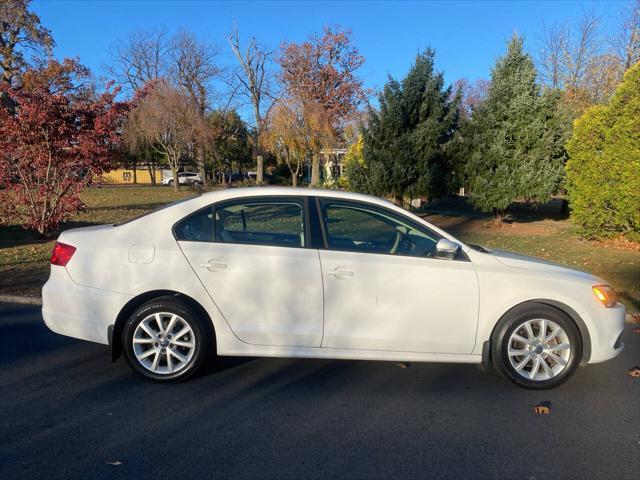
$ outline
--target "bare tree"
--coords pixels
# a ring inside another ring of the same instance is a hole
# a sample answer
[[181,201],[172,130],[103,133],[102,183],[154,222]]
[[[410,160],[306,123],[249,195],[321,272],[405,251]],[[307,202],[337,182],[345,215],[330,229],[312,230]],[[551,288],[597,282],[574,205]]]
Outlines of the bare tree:
[[459,113],[462,118],[469,119],[474,111],[486,98],[490,85],[490,81],[484,78],[478,78],[472,82],[465,78],[454,81],[453,88],[454,96],[459,95],[461,99],[459,106]]
[[624,70],[626,70],[640,61],[640,0],[632,0],[627,2],[622,12],[618,34],[614,38],[612,43],[618,54],[623,60]]
[[[190,98],[202,120],[204,121],[206,111],[209,107],[210,98],[212,94],[212,81],[221,74],[221,70],[217,62],[217,58],[220,54],[219,50],[214,44],[199,40],[193,33],[186,31],[179,31],[172,39],[170,44],[169,55],[171,62],[170,70],[171,78],[180,89]],[[206,139],[198,139],[197,144],[197,162],[200,175],[206,186],[207,182],[205,166],[206,155],[205,150]]]
[[166,33],[163,29],[152,29],[150,30],[138,30],[129,34],[110,46],[108,53],[111,58],[111,63],[102,66],[102,69],[118,83],[122,85],[131,92],[141,89],[147,83],[167,76],[168,66],[168,39]]
[[551,26],[543,26],[541,38],[540,37],[541,48],[538,57],[538,68],[543,81],[553,89],[561,88],[565,74],[564,70],[565,58],[565,53],[567,49],[569,38],[569,30],[567,24],[558,24]]
[[[110,46],[108,52],[111,59],[110,63],[102,65],[102,70],[131,94],[135,94],[154,82],[167,77],[169,64],[168,52],[169,46],[169,39],[164,29],[152,29],[148,30],[138,30],[130,33]],[[156,184],[156,175],[157,163],[152,150],[147,144],[141,144],[138,149],[130,151],[131,155],[128,159],[128,166],[133,168],[133,182],[137,183],[136,165],[140,158],[147,165],[152,184]]]
[[131,149],[137,149],[142,145],[146,145],[164,156],[172,171],[174,188],[179,190],[178,170],[182,156],[187,152],[192,149],[195,142],[201,135],[201,131],[205,129],[198,107],[191,98],[165,82],[159,82],[130,114],[125,137]]
[[42,53],[50,54],[55,43],[49,30],[43,27],[38,16],[34,13],[28,10],[29,0],[0,0],[0,70],[2,74],[2,81],[10,85],[16,76],[29,63],[24,52],[29,51],[38,54]]
[[593,13],[585,12],[575,28],[576,31],[571,34],[565,45],[563,59],[565,74],[564,84],[565,88],[577,89],[581,87],[584,78],[586,74],[592,59],[600,53],[602,42],[599,33],[600,18]]
[[255,125],[253,132],[253,144],[256,161],[256,182],[259,184],[263,182],[263,175],[262,136],[264,131],[266,118],[275,101],[273,76],[271,66],[273,59],[273,52],[261,44],[253,37],[249,41],[246,47],[242,48],[238,30],[236,28],[229,36],[229,42],[232,50],[239,64],[239,68],[234,71],[234,80],[238,83],[241,92],[252,105]]

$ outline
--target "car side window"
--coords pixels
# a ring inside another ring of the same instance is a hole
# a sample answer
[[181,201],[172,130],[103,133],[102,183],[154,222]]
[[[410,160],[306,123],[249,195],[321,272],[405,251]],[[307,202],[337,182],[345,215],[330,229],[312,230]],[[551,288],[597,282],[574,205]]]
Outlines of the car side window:
[[174,230],[177,240],[211,242],[215,239],[214,234],[213,207],[208,207],[189,216],[177,224]]
[[304,204],[300,201],[294,200],[276,200],[268,202],[262,201],[235,202],[231,204],[226,204],[215,209],[215,242],[292,247],[305,247],[305,239]]
[[344,202],[329,200],[322,201],[323,217],[329,248],[335,250],[422,257],[434,256],[436,244],[439,238],[434,232],[421,228],[391,211],[385,209],[356,202]]

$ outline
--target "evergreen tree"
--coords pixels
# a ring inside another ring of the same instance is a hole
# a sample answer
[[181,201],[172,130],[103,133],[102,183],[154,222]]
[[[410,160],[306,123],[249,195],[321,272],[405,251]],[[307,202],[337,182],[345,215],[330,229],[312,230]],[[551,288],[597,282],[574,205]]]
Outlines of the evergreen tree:
[[449,186],[449,160],[447,156],[446,147],[458,126],[458,109],[459,97],[452,95],[450,87],[445,88],[443,74],[434,70],[434,50],[428,49],[418,55],[414,64],[402,83],[390,78],[379,98],[380,107],[378,111],[371,110],[369,123],[363,134],[364,145],[363,153],[368,176],[367,190],[378,195],[393,195],[399,203],[408,195],[436,196],[445,193]]
[[588,237],[604,237],[622,233],[635,240],[640,239],[640,63],[628,70],[609,104],[592,107],[576,120],[572,136],[567,145],[570,156],[567,166],[567,186],[573,218],[583,229]]
[[558,93],[553,91],[542,93],[540,87],[536,82],[536,71],[531,57],[523,51],[523,40],[515,35],[508,43],[507,55],[497,61],[492,73],[491,83],[486,100],[474,110],[464,136],[468,154],[466,170],[474,206],[483,211],[499,214],[516,198],[523,197],[527,200],[546,200],[558,189],[563,177],[563,166],[566,156],[563,146],[568,133],[560,114]]

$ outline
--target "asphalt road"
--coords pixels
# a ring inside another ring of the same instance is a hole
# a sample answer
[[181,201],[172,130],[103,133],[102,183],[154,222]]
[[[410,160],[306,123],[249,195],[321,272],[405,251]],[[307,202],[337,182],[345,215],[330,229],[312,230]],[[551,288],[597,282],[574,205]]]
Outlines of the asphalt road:
[[[187,383],[166,386],[150,383],[133,374],[122,359],[112,365],[108,347],[55,335],[44,326],[38,308],[0,304],[0,479],[39,478],[293,478],[424,478],[613,479],[636,478],[640,475],[640,380],[627,376],[627,368],[640,363],[640,337],[627,326],[625,352],[613,361],[580,369],[568,383],[552,391],[534,392],[520,389],[495,376],[481,373],[474,365],[414,364],[403,370],[397,363],[282,359],[229,359]],[[533,405],[550,400],[552,411],[548,417],[533,414]]]

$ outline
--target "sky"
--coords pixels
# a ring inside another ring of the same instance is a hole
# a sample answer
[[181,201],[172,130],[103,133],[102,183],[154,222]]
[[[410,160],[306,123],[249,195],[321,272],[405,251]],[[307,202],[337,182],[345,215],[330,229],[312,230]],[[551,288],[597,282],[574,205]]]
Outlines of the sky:
[[417,52],[429,46],[436,50],[436,68],[444,72],[446,81],[450,83],[460,78],[474,79],[489,76],[492,65],[505,50],[505,42],[516,32],[525,37],[525,48],[535,55],[543,26],[578,19],[584,10],[598,12],[602,17],[604,30],[614,30],[617,20],[616,15],[624,5],[620,2],[554,1],[342,1],[288,1],[247,1],[225,2],[203,1],[75,1],[35,0],[31,8],[39,15],[44,26],[51,30],[57,45],[54,51],[56,57],[79,57],[81,62],[97,74],[104,74],[100,66],[109,61],[108,48],[118,39],[135,30],[163,27],[170,32],[181,29],[191,30],[202,38],[217,43],[225,53],[224,64],[234,62],[225,37],[236,25],[243,39],[254,35],[260,42],[275,48],[283,41],[299,42],[328,25],[339,25],[352,31],[354,43],[367,60],[360,73],[368,87],[381,88],[389,75],[399,79],[407,72]]

